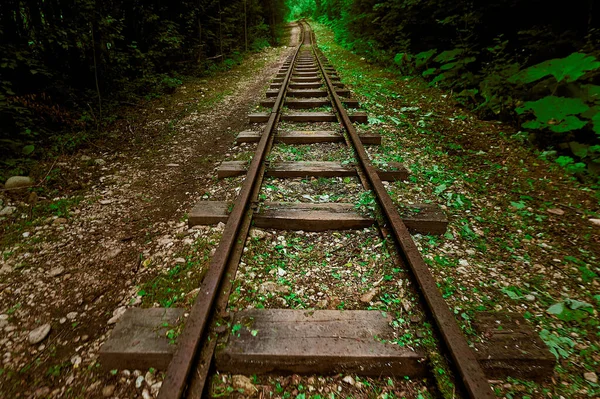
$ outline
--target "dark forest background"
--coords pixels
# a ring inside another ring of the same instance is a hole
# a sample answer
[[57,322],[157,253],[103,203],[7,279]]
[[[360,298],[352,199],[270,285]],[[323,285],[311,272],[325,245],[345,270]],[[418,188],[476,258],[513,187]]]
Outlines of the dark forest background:
[[244,53],[277,44],[279,30],[284,19],[312,18],[330,26],[340,44],[373,62],[390,66],[401,75],[421,75],[431,84],[451,91],[457,100],[483,117],[501,119],[518,125],[523,132],[518,138],[526,142],[533,142],[572,173],[597,174],[600,169],[600,3],[594,0],[580,0],[567,3],[542,0],[265,0],[1,0],[0,5],[0,170],[18,165],[18,159],[43,156],[42,149],[75,147],[84,135],[112,120],[116,106],[173,91],[182,81],[182,76],[227,69],[241,61]]
[[110,110],[121,103],[134,102],[143,96],[150,98],[173,90],[181,83],[180,74],[196,74],[225,69],[241,61],[244,51],[257,51],[278,41],[277,27],[282,22],[285,8],[282,0],[1,0],[0,6],[0,169],[18,165],[18,157],[34,156],[49,146],[75,146],[83,133],[115,118]]
[[521,139],[535,144],[574,174],[600,173],[600,13],[600,2],[595,0],[580,0],[569,2],[538,0],[305,0],[289,0],[290,18],[310,17],[328,25],[333,29],[337,42],[372,62],[390,65],[402,75],[421,75],[433,85],[452,91],[457,100],[484,118],[495,118],[514,123],[522,129]]

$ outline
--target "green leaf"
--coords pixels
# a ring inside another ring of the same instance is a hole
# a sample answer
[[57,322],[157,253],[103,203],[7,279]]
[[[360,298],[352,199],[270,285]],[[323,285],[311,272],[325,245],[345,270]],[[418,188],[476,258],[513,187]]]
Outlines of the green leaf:
[[561,156],[557,158],[555,162],[561,166],[564,167],[570,164],[573,164],[574,162],[573,158],[572,158],[568,156]]
[[511,201],[511,206],[518,210],[523,209],[527,206],[526,205],[523,201],[515,202]]
[[581,87],[586,93],[585,97],[583,98],[587,101],[594,102],[600,102],[600,86],[596,85],[588,84],[590,85],[582,85]]
[[546,310],[546,312],[555,316],[560,320],[569,322],[572,321],[579,321],[585,319],[589,314],[593,314],[594,309],[592,305],[588,303],[567,298],[563,301],[552,305]]
[[402,65],[406,63],[406,62],[410,62],[411,58],[410,54],[406,53],[397,53],[394,58],[394,62],[399,65]]
[[530,67],[510,77],[508,81],[512,83],[531,83],[549,75],[554,76],[559,83],[564,80],[567,82],[574,82],[588,71],[599,69],[600,64],[594,56],[576,52],[565,58],[547,60],[541,63]]
[[415,65],[418,69],[419,68],[427,63],[432,56],[437,52],[437,49],[432,49],[427,51],[421,52],[419,53],[414,56],[415,61]]
[[598,112],[592,119],[593,126],[593,130],[599,137],[600,135],[600,112]]
[[539,333],[540,337],[549,348],[550,352],[558,359],[561,357],[566,358],[570,355],[569,350],[575,346],[575,342],[567,337],[557,336],[551,333],[549,330],[544,329]]
[[590,108],[579,98],[572,98],[551,96],[547,96],[539,100],[526,102],[520,107],[516,108],[517,114],[522,114],[528,111],[532,111],[536,118],[536,123],[526,122],[523,126],[529,128],[535,128],[546,127],[555,132],[563,132],[579,129],[588,123],[574,116],[586,112]]
[[430,68],[426,70],[422,73],[423,78],[424,77],[434,74],[437,70],[437,68]]
[[523,296],[516,292],[515,293],[516,288],[512,287],[505,287],[501,289],[501,292],[509,296],[511,299],[516,300],[523,298]]
[[29,155],[35,150],[35,146],[33,145],[27,145],[22,148],[22,154],[25,155]]
[[587,157],[590,145],[580,143],[578,142],[572,141],[568,143],[570,147],[572,152],[577,156],[583,159],[583,158]]
[[536,120],[531,120],[533,121],[528,121],[522,124],[522,127],[528,129],[539,129],[545,125]]
[[458,48],[454,48],[456,49],[444,51],[434,58],[434,61],[441,63],[445,63],[453,60],[465,50]]
[[445,64],[440,67],[441,70],[449,70],[455,67],[458,63],[459,62],[453,62]]
[[444,73],[442,73],[438,75],[430,82],[430,85],[434,85],[434,84],[443,80],[447,77],[446,76]]
[[565,309],[565,306],[563,302],[559,302],[552,305],[545,311],[550,314],[557,315],[561,314]]
[[568,305],[571,309],[575,310],[584,308],[588,308],[592,309],[593,307],[592,305],[586,302],[584,302],[572,299],[568,299],[564,302],[568,303]]

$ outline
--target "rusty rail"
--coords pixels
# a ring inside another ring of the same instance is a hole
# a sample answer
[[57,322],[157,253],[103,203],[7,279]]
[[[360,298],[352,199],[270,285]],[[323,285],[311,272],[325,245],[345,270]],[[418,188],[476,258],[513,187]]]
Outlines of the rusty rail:
[[[381,208],[386,224],[385,228],[391,231],[399,253],[412,272],[443,340],[470,398],[493,398],[489,384],[474,354],[460,330],[453,315],[438,289],[434,278],[425,263],[370,160],[325,68],[316,48],[314,35],[301,23],[302,38],[294,53],[244,181],[242,188],[226,224],[223,235],[214,255],[182,334],[179,339],[179,346],[170,364],[159,394],[159,399],[179,399],[185,395],[196,398],[202,397],[216,342],[216,334],[211,332],[210,324],[214,319],[215,314],[225,309],[231,285],[223,280],[233,280],[253,214],[252,202],[256,200],[265,170],[265,158],[273,144],[275,128],[280,118],[280,113],[295,64],[302,45],[311,44],[319,68],[327,87],[334,108],[342,125],[346,131],[346,141],[352,146],[358,160],[361,178],[373,191]],[[191,373],[195,366],[197,373]]]
[[[256,187],[264,172],[264,160],[273,140],[273,135],[296,59],[304,40],[302,39],[295,52],[272,110],[250,165],[240,193],[235,202],[233,209],[225,226],[222,237],[203,280],[197,297],[189,315],[183,331],[179,339],[178,347],[168,368],[166,376],[159,393],[158,399],[178,399],[183,396],[204,334],[211,317],[213,306],[230,259],[239,238],[241,226],[245,225],[245,235],[250,224],[243,223],[247,212],[252,212],[250,206]],[[304,37],[304,26],[302,26],[302,36]]]
[[315,56],[336,110],[343,126],[347,132],[363,172],[374,193],[392,232],[400,253],[410,268],[417,282],[423,296],[456,366],[470,398],[493,398],[489,383],[473,352],[469,346],[445,300],[444,300],[428,267],[425,263],[409,232],[385,188],[375,169],[370,162],[369,157],[328,75],[315,48]]

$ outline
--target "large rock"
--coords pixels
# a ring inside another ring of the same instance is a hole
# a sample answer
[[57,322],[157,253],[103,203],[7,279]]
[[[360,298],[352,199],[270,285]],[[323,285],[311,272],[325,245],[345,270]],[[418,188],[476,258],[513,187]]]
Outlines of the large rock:
[[241,390],[245,396],[251,396],[258,391],[252,382],[248,377],[241,375],[234,375],[232,378],[232,384],[234,389]]
[[10,206],[6,206],[0,210],[0,216],[5,216],[10,215],[14,213],[16,209],[16,207]]
[[4,188],[7,189],[14,189],[28,187],[33,185],[34,184],[33,180],[29,177],[23,176],[13,176],[8,179],[5,184]]
[[280,285],[274,282],[268,282],[262,283],[259,288],[259,292],[262,293],[284,293],[282,294],[288,293],[291,291],[291,287],[284,285]]
[[29,333],[28,339],[30,344],[34,345],[41,342],[42,341],[47,337],[50,332],[51,328],[51,324],[45,324],[33,330]]

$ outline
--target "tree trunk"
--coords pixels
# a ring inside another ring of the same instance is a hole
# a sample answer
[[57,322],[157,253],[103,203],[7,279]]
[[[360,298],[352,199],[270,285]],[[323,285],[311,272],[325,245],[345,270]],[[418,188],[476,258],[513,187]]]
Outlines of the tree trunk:
[[222,19],[221,4],[220,0],[219,0],[218,4],[219,20],[219,40],[221,61],[223,61],[224,57],[223,50],[223,44],[222,25]]
[[245,50],[247,53],[248,49],[248,45],[247,26],[247,0],[244,0],[244,30],[245,46]]

